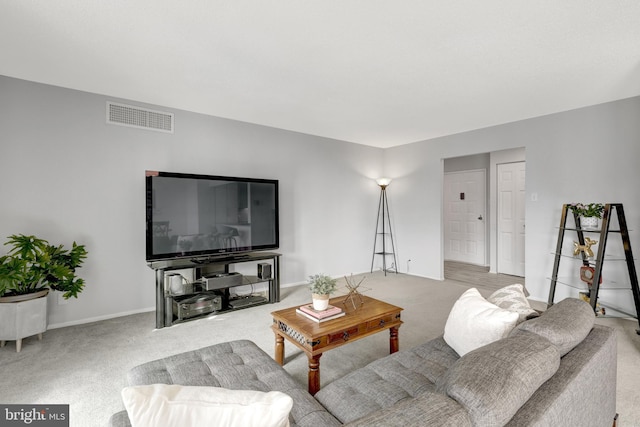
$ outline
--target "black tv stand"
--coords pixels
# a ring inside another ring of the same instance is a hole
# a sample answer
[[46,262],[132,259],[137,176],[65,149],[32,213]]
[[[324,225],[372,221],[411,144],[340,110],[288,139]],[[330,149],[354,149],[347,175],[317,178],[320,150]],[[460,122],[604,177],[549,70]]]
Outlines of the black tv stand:
[[[262,304],[280,302],[280,254],[271,252],[252,252],[235,255],[224,254],[219,257],[195,258],[149,261],[148,266],[156,271],[156,329],[212,315]],[[270,263],[272,269],[270,278],[260,278],[256,276],[243,276],[243,282],[239,284],[234,284],[211,291],[193,290],[191,293],[176,295],[171,292],[169,283],[164,283],[167,272],[190,269],[194,270],[194,277],[199,280],[205,271],[213,269],[217,272],[228,274],[232,264],[262,261]],[[220,295],[222,302],[220,309],[213,312],[209,312],[186,319],[179,319],[174,312],[174,301],[189,295],[204,294]],[[268,298],[246,298],[246,301],[230,300],[229,288],[237,286],[268,282]]]
[[244,253],[236,255],[232,255],[224,254],[226,255],[213,256],[205,258],[196,258],[190,259],[191,263],[199,265],[204,265],[214,263],[218,263],[226,261],[240,262],[244,260],[254,260],[254,254],[248,254]]

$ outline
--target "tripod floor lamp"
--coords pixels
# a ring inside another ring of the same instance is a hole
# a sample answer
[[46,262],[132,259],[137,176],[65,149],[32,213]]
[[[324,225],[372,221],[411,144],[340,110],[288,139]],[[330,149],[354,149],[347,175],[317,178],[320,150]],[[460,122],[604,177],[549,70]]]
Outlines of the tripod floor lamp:
[[[386,189],[392,180],[388,178],[380,178],[376,180],[381,189],[376,224],[376,232],[374,240],[374,246],[371,267],[371,272],[373,272],[374,263],[376,256],[382,256],[382,268],[386,277],[387,271],[397,273],[397,264],[393,239],[391,228]],[[389,268],[387,268],[387,257],[393,257],[393,262]]]

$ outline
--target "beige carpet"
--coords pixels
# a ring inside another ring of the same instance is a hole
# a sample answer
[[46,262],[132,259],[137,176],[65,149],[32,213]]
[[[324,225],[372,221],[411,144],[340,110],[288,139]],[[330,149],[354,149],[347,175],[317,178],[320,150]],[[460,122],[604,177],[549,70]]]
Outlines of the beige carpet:
[[[71,427],[104,426],[110,415],[122,409],[120,391],[126,384],[125,375],[130,368],[147,361],[221,342],[237,339],[250,339],[271,355],[274,349],[270,312],[310,301],[306,286],[282,288],[282,302],[250,308],[154,331],[155,319],[153,312],[117,318],[105,321],[47,331],[42,342],[34,338],[25,339],[21,353],[16,353],[13,342],[0,349],[0,403],[71,404]],[[441,334],[448,314],[455,301],[471,284],[451,280],[437,281],[405,275],[370,273],[361,287],[367,288],[366,294],[403,307],[403,324],[400,330],[400,348],[409,348]],[[637,322],[620,319],[598,319],[598,323],[605,323],[617,329],[619,341],[618,410],[620,414],[620,426],[640,426],[640,406],[637,399],[637,386],[640,382],[640,337],[634,334]],[[321,361],[321,383],[326,384],[357,368],[386,355],[389,349],[388,334],[380,333],[324,354]],[[306,384],[307,360],[303,353],[290,345],[285,345],[285,369],[298,381]],[[491,289],[480,289],[485,296],[491,293]],[[487,277],[480,277],[481,283],[486,281]]]

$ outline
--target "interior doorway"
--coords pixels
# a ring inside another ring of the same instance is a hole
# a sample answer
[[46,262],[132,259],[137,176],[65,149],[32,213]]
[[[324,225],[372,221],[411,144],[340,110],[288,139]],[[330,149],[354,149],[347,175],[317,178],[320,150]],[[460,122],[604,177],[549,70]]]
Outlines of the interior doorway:
[[[460,265],[461,262],[484,267],[488,272],[512,275],[524,278],[525,272],[525,182],[525,148],[518,148],[443,159],[444,168],[443,183],[443,218],[442,229],[443,264],[449,264],[449,268],[442,267],[446,279],[451,272],[451,265]],[[484,263],[468,259],[461,261],[449,250],[452,240],[447,228],[452,217],[449,199],[457,194],[450,187],[450,179],[454,172],[463,174],[484,169],[486,179],[485,200],[486,206],[483,218],[485,234],[484,248],[485,252]],[[508,183],[509,173],[512,181]],[[507,225],[512,228],[509,232]]]

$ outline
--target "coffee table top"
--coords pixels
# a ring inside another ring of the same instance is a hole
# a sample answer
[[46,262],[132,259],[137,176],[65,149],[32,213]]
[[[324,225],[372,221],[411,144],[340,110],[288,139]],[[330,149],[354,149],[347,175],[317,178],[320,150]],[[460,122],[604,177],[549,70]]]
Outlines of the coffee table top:
[[294,330],[296,334],[304,337],[306,342],[317,342],[320,337],[327,336],[349,330],[351,336],[354,336],[353,328],[357,328],[360,336],[368,335],[376,329],[381,330],[399,326],[403,323],[400,319],[400,313],[403,309],[388,303],[366,296],[362,296],[362,305],[356,304],[355,310],[350,301],[345,301],[347,295],[330,299],[330,304],[341,307],[346,312],[345,316],[323,322],[315,322],[296,312],[297,306],[276,311],[271,313],[274,320],[274,330],[282,329],[283,325]]
[[289,321],[286,323],[300,323],[306,326],[301,328],[309,331],[318,329],[335,328],[337,325],[346,323],[360,323],[369,319],[375,317],[396,312],[403,309],[388,303],[366,296],[362,295],[362,300],[363,304],[356,304],[355,309],[350,301],[345,302],[346,295],[330,299],[329,304],[340,307],[346,312],[345,316],[336,319],[318,323],[311,320],[297,313],[296,310],[300,305],[276,311],[271,313],[273,317],[282,320]]

